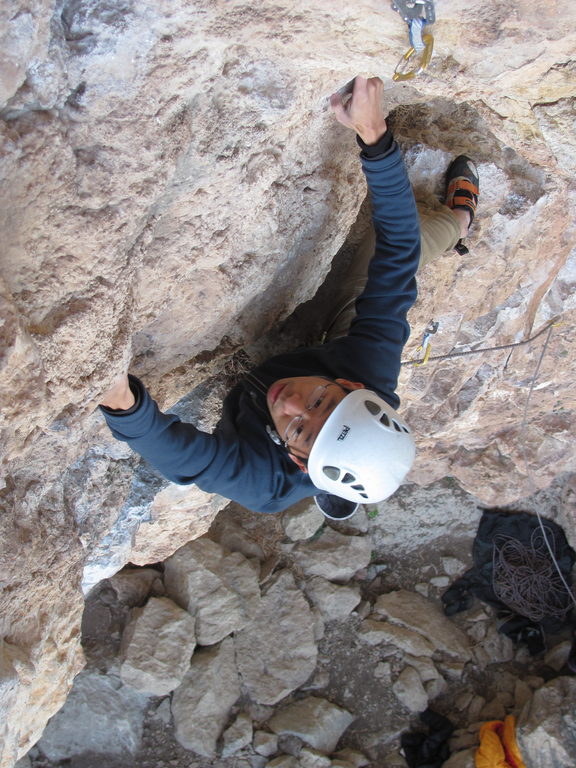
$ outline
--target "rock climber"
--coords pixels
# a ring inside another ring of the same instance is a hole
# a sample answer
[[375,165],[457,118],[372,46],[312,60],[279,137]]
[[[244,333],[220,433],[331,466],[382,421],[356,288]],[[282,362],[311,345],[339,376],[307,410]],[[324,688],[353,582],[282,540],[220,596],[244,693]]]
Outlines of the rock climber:
[[205,432],[171,414],[161,412],[139,379],[126,374],[101,398],[101,407],[113,435],[128,444],[173,483],[195,484],[203,490],[225,496],[256,512],[278,512],[307,497],[314,497],[327,518],[347,519],[361,503],[379,503],[396,491],[413,463],[415,452],[413,433],[397,412],[400,400],[396,392],[402,350],[409,336],[407,313],[417,296],[415,275],[419,265],[438,254],[461,245],[476,212],[479,182],[476,167],[467,156],[456,157],[447,170],[445,208],[422,217],[421,224],[399,147],[387,125],[382,102],[383,84],[380,79],[357,77],[348,101],[338,93],[331,96],[331,106],[337,120],[356,132],[362,166],[371,196],[375,244],[368,259],[360,257],[345,288],[353,293],[339,306],[325,343],[272,357],[256,368],[225,397],[220,421],[212,433]]

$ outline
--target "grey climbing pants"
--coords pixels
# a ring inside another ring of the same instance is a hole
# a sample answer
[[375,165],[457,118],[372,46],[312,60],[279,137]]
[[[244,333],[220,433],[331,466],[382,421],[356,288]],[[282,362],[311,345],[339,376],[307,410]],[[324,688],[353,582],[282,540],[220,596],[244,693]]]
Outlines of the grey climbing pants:
[[[375,241],[373,228],[370,226],[369,232],[360,244],[352,262],[345,282],[341,286],[335,299],[335,311],[327,326],[325,340],[327,341],[347,334],[350,324],[355,315],[355,299],[362,291],[366,283],[368,266],[374,251]],[[442,206],[439,210],[419,209],[421,233],[421,254],[419,268],[444,252],[452,249],[460,238],[460,225],[448,207]]]

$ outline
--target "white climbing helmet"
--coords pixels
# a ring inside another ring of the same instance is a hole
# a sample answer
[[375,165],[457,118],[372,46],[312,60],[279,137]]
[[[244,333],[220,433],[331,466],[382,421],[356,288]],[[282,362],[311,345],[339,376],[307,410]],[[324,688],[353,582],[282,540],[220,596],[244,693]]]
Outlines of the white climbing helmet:
[[317,488],[351,501],[362,503],[374,503],[384,500],[395,492],[413,464],[415,453],[415,444],[410,430],[393,408],[374,392],[366,389],[357,389],[348,394],[336,407],[323,426],[314,443],[308,459],[308,470],[311,480]]

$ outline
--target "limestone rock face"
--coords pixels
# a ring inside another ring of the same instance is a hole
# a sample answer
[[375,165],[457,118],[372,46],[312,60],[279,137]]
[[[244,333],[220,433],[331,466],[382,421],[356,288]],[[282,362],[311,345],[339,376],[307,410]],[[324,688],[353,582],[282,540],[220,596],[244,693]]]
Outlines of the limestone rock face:
[[[432,354],[524,341],[560,314],[564,324],[553,331],[526,416],[523,412],[546,336],[523,346],[404,369],[400,386],[404,413],[419,437],[419,457],[410,478],[422,485],[450,474],[485,503],[510,501],[542,486],[574,464],[574,318],[575,314],[574,65],[576,6],[559,0],[523,0],[438,3],[434,55],[427,72],[405,84],[390,81],[394,67],[408,45],[405,23],[381,0],[342,5],[328,0],[296,5],[290,0],[213,3],[172,0],[102,3],[85,0],[12,0],[0,9],[0,135],[1,139],[0,380],[2,467],[2,634],[16,659],[7,673],[10,690],[0,720],[9,724],[1,764],[11,765],[38,737],[46,720],[61,704],[81,661],[77,631],[82,601],[77,587],[84,565],[87,588],[129,563],[157,562],[203,532],[225,501],[196,490],[167,491],[155,507],[155,496],[167,488],[109,436],[93,406],[118,373],[129,367],[144,378],[163,407],[202,385],[232,357],[314,293],[356,217],[365,190],[353,136],[335,123],[326,106],[327,96],[359,72],[382,75],[418,197],[441,193],[441,176],[451,153],[468,152],[480,162],[482,198],[466,261],[452,253],[422,271],[406,357],[414,354],[431,317],[440,323]],[[215,422],[222,391],[207,386],[190,413],[205,429]]]

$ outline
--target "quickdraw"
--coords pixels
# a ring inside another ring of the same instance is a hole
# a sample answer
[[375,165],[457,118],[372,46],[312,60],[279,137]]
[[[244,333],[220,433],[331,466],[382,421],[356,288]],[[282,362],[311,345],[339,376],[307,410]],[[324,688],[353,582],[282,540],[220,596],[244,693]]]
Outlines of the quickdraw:
[[423,32],[424,28],[432,25],[435,20],[434,0],[393,0],[391,7],[400,14],[407,24],[410,43],[410,47],[401,58],[393,75],[393,81],[400,81],[412,79],[425,70],[431,59],[434,43],[434,39],[431,31]]
[[416,353],[421,353],[421,358],[413,363],[416,366],[421,366],[427,363],[431,353],[431,338],[438,330],[440,324],[436,321],[431,320],[426,328],[424,332],[422,341],[419,347],[417,348]]

